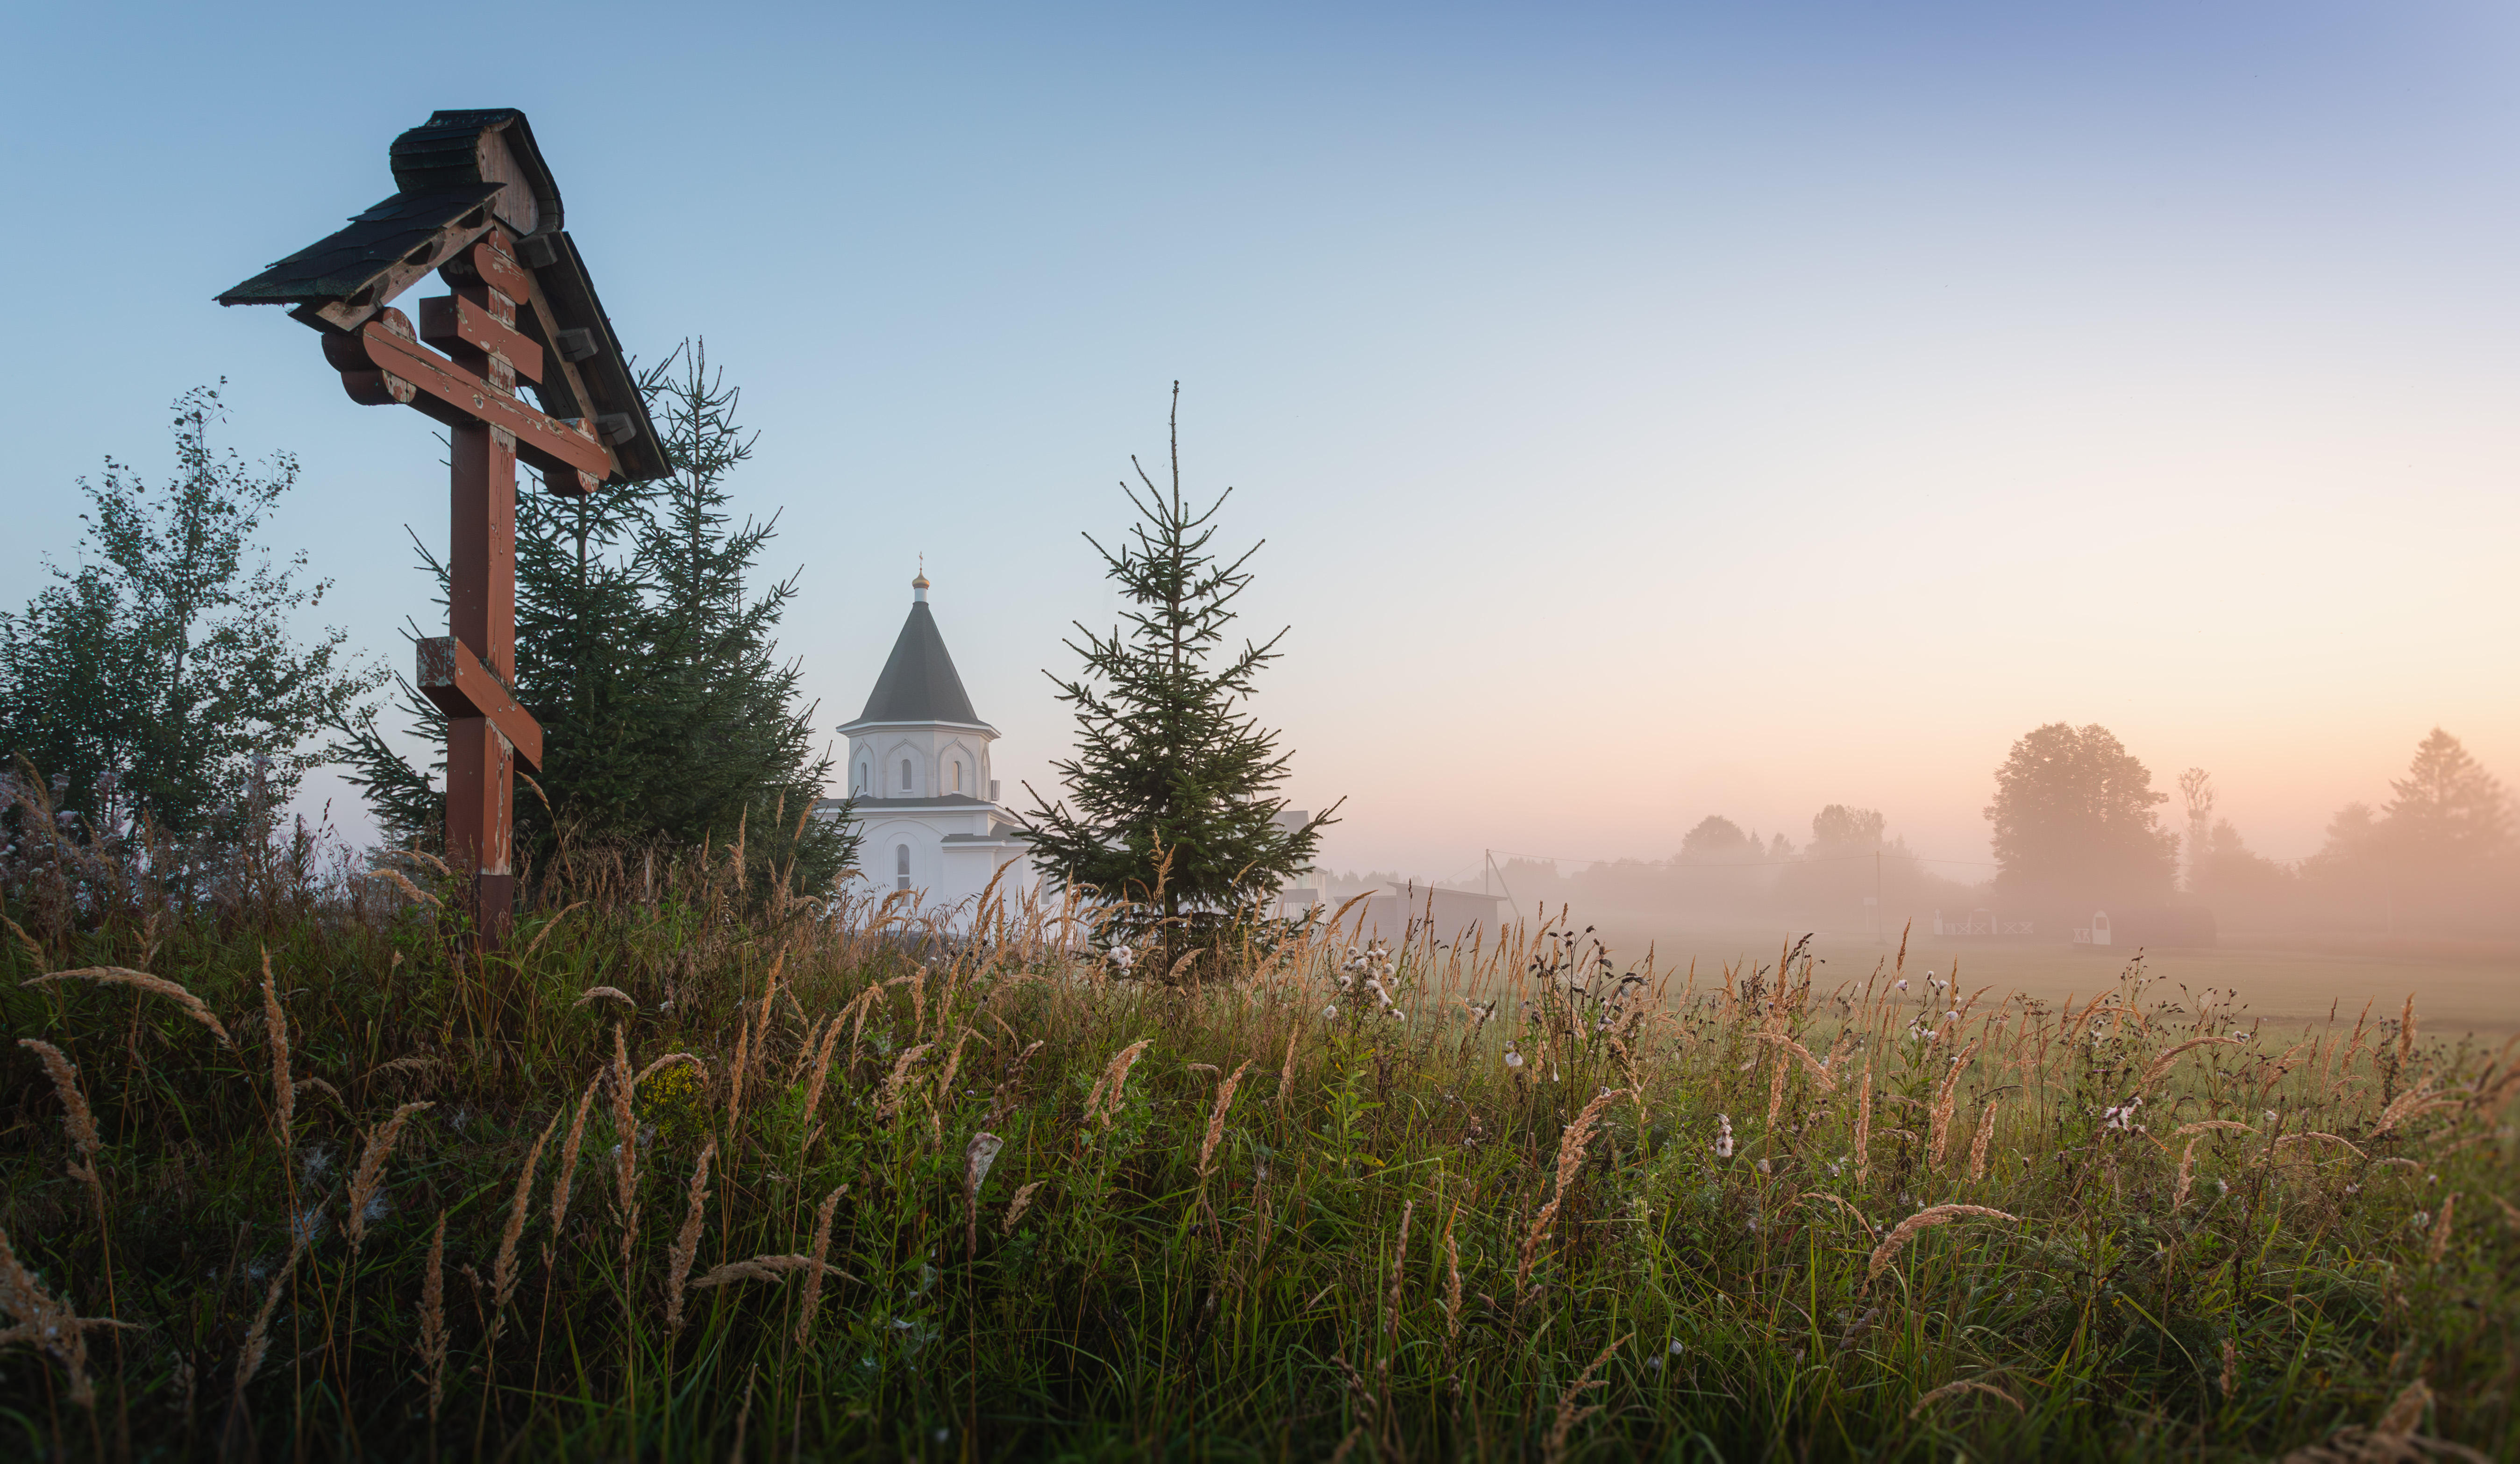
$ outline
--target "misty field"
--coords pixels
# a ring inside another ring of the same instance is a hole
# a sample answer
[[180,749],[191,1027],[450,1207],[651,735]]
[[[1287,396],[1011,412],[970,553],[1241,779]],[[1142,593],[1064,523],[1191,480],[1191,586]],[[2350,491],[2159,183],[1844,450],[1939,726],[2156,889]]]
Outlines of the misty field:
[[[2248,1017],[2272,1025],[2326,1024],[2331,1014],[2348,1026],[2367,1004],[2375,1021],[2413,998],[2427,1029],[2445,1035],[2505,1036],[2520,1031],[2520,945],[2498,940],[2238,933],[2225,936],[2217,947],[2147,950],[2075,947],[2060,941],[1937,941],[1920,924],[1907,935],[1909,965],[1949,975],[1956,965],[1968,986],[1989,983],[2053,1005],[2086,999],[2115,984],[2127,963],[2140,956],[2148,977],[2162,992],[2235,994]],[[1781,941],[1801,939],[1806,931],[1693,922],[1646,913],[1577,910],[1578,924],[1598,923],[1598,936],[1615,950],[1684,967],[1694,959],[1702,968],[1775,957]],[[1898,946],[1904,932],[1895,920],[1879,938],[1869,931],[1821,931],[1807,946],[1828,982],[1861,975]]]
[[912,911],[753,896],[728,867],[581,858],[550,875],[507,954],[471,955],[451,878],[429,867],[329,885],[284,866],[182,916],[145,887],[33,882],[8,912],[9,1119],[0,1158],[1,1429],[28,1458],[1619,1458],[2506,1457],[2520,1446],[2512,1052],[2440,1042],[2390,1012],[2299,1034],[2196,1006],[2127,968],[2065,1010],[1887,954],[1859,970],[1798,952],[1690,973],[1628,963],[1559,924],[1466,947],[1354,948],[1337,930],[1255,926],[1168,967],[1150,949],[1093,951],[1061,910],[983,908],[976,938],[951,939]]

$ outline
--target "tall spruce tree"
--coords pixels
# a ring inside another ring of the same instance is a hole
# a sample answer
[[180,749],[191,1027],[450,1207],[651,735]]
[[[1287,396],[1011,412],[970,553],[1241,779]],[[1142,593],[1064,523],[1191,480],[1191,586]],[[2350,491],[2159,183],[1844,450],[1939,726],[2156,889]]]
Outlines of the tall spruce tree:
[[[689,342],[640,378],[674,472],[668,479],[573,498],[522,493],[518,506],[518,697],[545,730],[545,764],[536,780],[543,796],[518,799],[518,845],[529,857],[551,852],[562,835],[603,844],[733,845],[740,831],[756,873],[788,872],[796,889],[825,890],[855,851],[841,821],[804,819],[828,778],[830,755],[812,748],[813,705],[798,705],[800,667],[776,656],[775,630],[796,590],[795,575],[751,592],[746,582],[775,533],[776,518],[735,526],[727,479],[750,457],[755,436],[736,421],[741,395],[707,360],[703,343]],[[343,749],[390,839],[435,841],[442,804],[440,786],[368,727],[349,728]],[[407,688],[403,701],[414,735],[442,742],[443,720]],[[443,568],[423,552],[443,584]]]
[[1244,707],[1286,631],[1229,655],[1224,641],[1259,543],[1228,563],[1210,550],[1230,489],[1194,512],[1184,497],[1178,443],[1178,382],[1170,423],[1170,487],[1159,488],[1133,455],[1141,488],[1121,482],[1140,519],[1116,551],[1086,535],[1130,605],[1108,636],[1075,623],[1084,640],[1064,643],[1084,660],[1084,675],[1053,682],[1077,718],[1078,753],[1055,763],[1067,797],[1054,801],[1028,787],[1036,805],[1027,820],[1035,863],[1056,880],[1136,907],[1138,925],[1160,916],[1166,953],[1307,867],[1336,805],[1296,825],[1281,821],[1287,801],[1278,794],[1291,756]]

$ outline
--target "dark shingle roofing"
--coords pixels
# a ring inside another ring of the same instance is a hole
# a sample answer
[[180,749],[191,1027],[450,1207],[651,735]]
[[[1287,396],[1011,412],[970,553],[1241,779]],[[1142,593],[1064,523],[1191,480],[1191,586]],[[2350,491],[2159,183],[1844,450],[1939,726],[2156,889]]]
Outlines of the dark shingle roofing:
[[939,721],[982,726],[939,633],[928,604],[916,601],[857,723],[910,723]]
[[475,211],[505,186],[477,180],[391,196],[351,218],[346,227],[287,257],[219,297],[220,303],[300,303],[345,297],[368,286],[418,246],[428,243],[440,229]]
[[[441,111],[393,141],[388,156],[398,192],[356,215],[342,228],[218,296],[221,304],[293,304],[293,316],[321,330],[352,330],[419,280],[412,268],[445,258],[448,245],[468,244],[496,218],[518,232],[518,252],[551,308],[561,337],[585,337],[581,347],[549,338],[536,312],[524,311],[520,331],[572,365],[589,399],[578,401],[562,371],[554,369],[533,389],[546,413],[564,419],[594,418],[629,480],[664,477],[672,468],[623,351],[572,238],[563,229],[560,195],[522,113],[513,109]],[[512,181],[482,176],[484,150],[494,140],[515,166]],[[329,321],[303,312],[319,306],[347,307],[352,313]],[[530,197],[535,222],[527,233],[520,191]]]

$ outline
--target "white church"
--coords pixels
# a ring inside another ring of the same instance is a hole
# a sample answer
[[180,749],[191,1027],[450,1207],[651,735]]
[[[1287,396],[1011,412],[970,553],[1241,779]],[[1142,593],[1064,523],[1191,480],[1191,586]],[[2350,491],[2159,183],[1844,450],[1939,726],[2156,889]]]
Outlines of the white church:
[[[853,806],[850,823],[859,837],[857,894],[911,891],[925,907],[951,906],[973,899],[997,877],[997,893],[1019,905],[1035,887],[1036,875],[1016,816],[999,801],[1002,788],[991,772],[990,747],[1000,733],[977,716],[943,640],[926,597],[931,584],[922,572],[914,581],[911,610],[860,716],[834,729],[849,739],[847,773]],[[826,798],[817,804],[818,816],[835,819],[849,801]]]

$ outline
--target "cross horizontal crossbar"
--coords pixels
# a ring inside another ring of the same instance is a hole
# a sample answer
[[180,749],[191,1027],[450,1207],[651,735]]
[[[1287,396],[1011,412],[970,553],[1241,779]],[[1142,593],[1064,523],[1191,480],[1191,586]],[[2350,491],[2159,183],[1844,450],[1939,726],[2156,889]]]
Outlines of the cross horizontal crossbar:
[[449,636],[421,639],[417,644],[420,691],[451,718],[483,717],[505,737],[518,757],[538,769],[542,766],[543,733],[537,722],[514,698],[509,690],[458,637]]
[[[423,344],[406,314],[390,307],[353,332],[326,336],[324,343],[327,360],[341,373],[352,399],[375,405],[386,400],[404,402],[452,427],[477,422],[512,433],[518,457],[543,471],[567,475],[585,473],[600,480],[610,475],[613,463],[583,422],[568,425],[537,410]],[[380,374],[377,381],[362,380],[371,372]],[[370,394],[382,387],[383,397]]]

